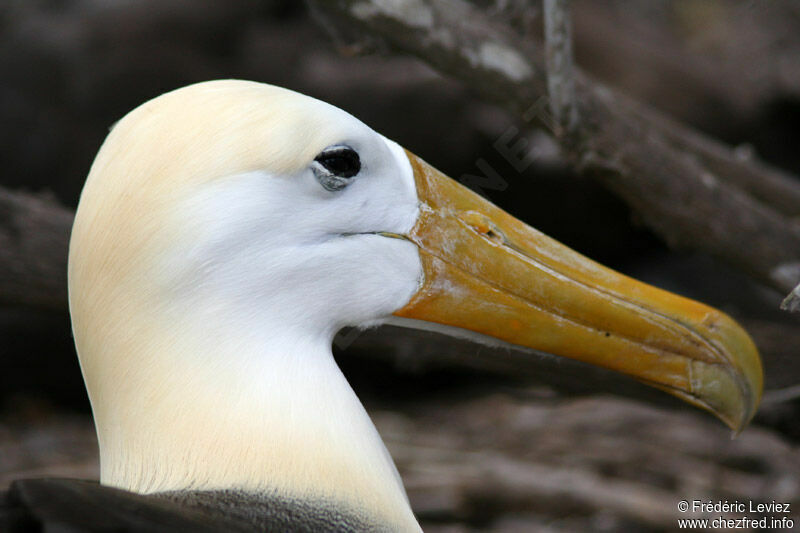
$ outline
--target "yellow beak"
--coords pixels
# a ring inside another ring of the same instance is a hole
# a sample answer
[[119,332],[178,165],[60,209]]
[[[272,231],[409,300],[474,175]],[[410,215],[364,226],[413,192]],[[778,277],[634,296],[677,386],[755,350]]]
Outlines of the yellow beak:
[[423,286],[397,316],[427,321],[470,330],[518,345],[615,370],[661,389],[713,413],[733,429],[739,432],[755,414],[762,393],[763,375],[759,353],[747,333],[730,317],[711,307],[639,282],[594,262],[519,221],[408,152],[421,205],[420,219],[407,237],[419,247],[425,275]]

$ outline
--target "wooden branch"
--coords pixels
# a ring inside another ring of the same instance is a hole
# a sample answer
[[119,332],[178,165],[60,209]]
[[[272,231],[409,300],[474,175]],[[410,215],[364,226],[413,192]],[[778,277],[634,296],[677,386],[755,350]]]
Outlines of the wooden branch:
[[[686,126],[680,125],[575,71],[579,123],[577,135],[559,138],[561,145],[578,169],[596,178],[625,200],[638,214],[643,222],[673,246],[708,252],[784,293],[792,289],[800,278],[800,223],[790,215],[797,215],[800,203],[769,201],[781,197],[800,198],[800,182],[791,181],[761,163],[738,161],[733,152]],[[327,27],[335,27],[339,35],[352,40],[377,40],[390,49],[415,55],[441,71],[460,80],[487,99],[495,101],[516,116],[533,124],[553,130],[553,117],[542,110],[540,98],[548,93],[543,54],[539,47],[462,0],[407,0],[390,4],[373,0],[312,0],[311,6]]]
[[648,109],[640,108],[641,112],[647,120],[657,127],[674,149],[687,152],[693,156],[714,174],[724,177],[725,181],[734,185],[758,200],[790,218],[800,218],[800,188],[797,177],[759,161],[749,153],[735,150],[690,128],[684,126],[660,113],[648,113]]
[[781,309],[786,310],[792,312],[800,311],[800,284],[798,284],[786,298],[782,301],[781,305]]
[[544,0],[545,53],[546,59],[549,107],[555,121],[560,127],[557,136],[563,134],[573,135],[578,124],[577,106],[575,100],[575,88],[573,72],[573,62],[571,24],[569,13],[569,0]]
[[4,190],[0,187],[0,273],[0,305],[22,305],[46,309],[64,311],[67,307],[67,262],[69,238],[73,215],[71,211],[57,204],[52,198]]

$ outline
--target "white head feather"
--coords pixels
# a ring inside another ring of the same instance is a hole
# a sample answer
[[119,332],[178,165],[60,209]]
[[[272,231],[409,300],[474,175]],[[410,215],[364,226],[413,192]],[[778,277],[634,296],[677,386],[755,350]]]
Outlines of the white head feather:
[[[422,271],[417,248],[410,242],[378,236],[375,232],[407,233],[416,221],[418,208],[411,167],[402,149],[338,108],[286,90],[251,82],[215,80],[170,92],[135,109],[114,127],[95,160],[81,198],[72,234],[69,268],[70,306],[77,349],[93,408],[100,443],[102,483],[136,491],[239,489],[345,502],[375,514],[401,529],[418,529],[395,468],[367,414],[335,364],[330,349],[333,334],[343,326],[377,322],[403,306],[417,290]],[[348,145],[360,155],[362,169],[346,189],[332,193],[319,185],[312,170],[315,156],[332,145]]]

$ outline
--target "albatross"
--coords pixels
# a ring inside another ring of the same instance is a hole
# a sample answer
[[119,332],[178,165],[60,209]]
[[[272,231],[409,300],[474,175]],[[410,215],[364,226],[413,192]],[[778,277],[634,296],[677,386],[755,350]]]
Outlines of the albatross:
[[621,372],[709,411],[738,432],[753,417],[761,396],[763,376],[759,355],[749,336],[735,321],[718,310],[634,280],[595,263],[524,224],[338,108],[290,90],[248,81],[220,80],[191,85],[160,96],[133,110],[113,127],[93,163],[77,208],[69,252],[69,302],[76,347],[93,411],[100,451],[100,485],[62,480],[15,482],[6,498],[5,512],[20,524],[67,524],[75,530],[122,524],[130,530],[210,529],[324,531],[420,531],[398,472],[368,414],[332,358],[332,337],[344,326],[367,327],[386,323],[426,329],[567,357]]

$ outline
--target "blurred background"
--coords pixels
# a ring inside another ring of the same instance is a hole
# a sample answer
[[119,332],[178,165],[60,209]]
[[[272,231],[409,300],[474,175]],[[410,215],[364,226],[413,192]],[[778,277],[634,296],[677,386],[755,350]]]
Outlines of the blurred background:
[[[752,426],[734,441],[725,427],[707,415],[639,385],[575,364],[542,357],[533,370],[514,371],[514,355],[497,349],[497,365],[476,362],[471,355],[484,348],[430,334],[386,328],[364,332],[344,331],[336,341],[335,355],[377,424],[404,477],[411,501],[426,531],[670,531],[677,528],[677,502],[686,498],[800,502],[800,353],[800,319],[777,308],[783,295],[705,254],[671,249],[643,226],[628,206],[598,183],[575,172],[546,132],[533,130],[499,108],[478,98],[470,87],[440,75],[417,59],[386,53],[362,54],[335,44],[303,3],[286,0],[0,0],[0,186],[70,216],[95,153],[112,125],[128,111],[154,96],[190,83],[217,78],[243,78],[279,85],[325,100],[344,109],[454,177],[479,173],[475,163],[483,158],[508,181],[505,190],[482,190],[493,202],[551,236],[616,270],[718,307],[737,318],[754,337],[764,357],[767,386],[764,403]],[[733,147],[744,158],[757,156],[793,175],[800,175],[800,11],[794,3],[709,0],[573,0],[575,63],[595,78]],[[0,300],[0,491],[14,478],[44,475],[95,478],[98,474],[94,430],[72,340],[63,289],[33,302],[19,296]],[[541,5],[535,0],[475,1],[482,10],[540,33]],[[492,145],[514,126],[529,142],[534,164],[519,173]],[[0,247],[13,242],[16,229],[0,204]],[[65,254],[65,239],[54,239],[52,254]]]

